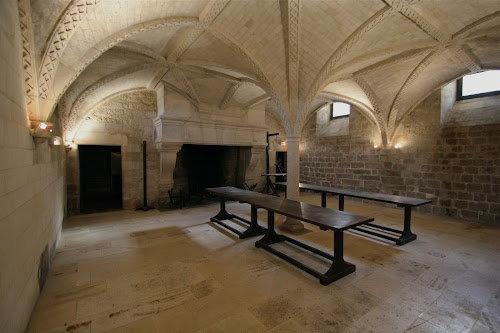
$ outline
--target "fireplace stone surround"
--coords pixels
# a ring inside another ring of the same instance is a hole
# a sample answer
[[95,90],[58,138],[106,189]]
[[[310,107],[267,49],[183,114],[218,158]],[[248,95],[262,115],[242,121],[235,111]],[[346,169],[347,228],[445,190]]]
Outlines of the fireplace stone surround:
[[156,89],[157,95],[158,116],[153,120],[154,126],[154,140],[160,156],[159,205],[164,208],[169,207],[170,202],[168,192],[174,185],[174,172],[179,152],[183,145],[201,145],[249,147],[250,157],[244,178],[244,182],[250,185],[257,184],[256,190],[262,189],[264,183],[261,174],[265,172],[266,152],[266,137],[267,129],[265,121],[265,111],[264,104],[244,109],[228,109],[222,110],[209,105],[195,105],[183,96],[172,90],[161,86]]

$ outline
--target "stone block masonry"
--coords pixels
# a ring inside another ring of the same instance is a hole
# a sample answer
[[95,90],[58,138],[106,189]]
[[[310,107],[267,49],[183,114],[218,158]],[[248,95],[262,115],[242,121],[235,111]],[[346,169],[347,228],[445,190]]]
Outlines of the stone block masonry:
[[304,148],[300,157],[301,182],[371,191],[414,197],[432,199],[433,204],[418,208],[420,211],[487,224],[500,225],[500,124],[449,128],[441,128],[439,124],[440,94],[436,92],[419,105],[415,111],[407,117],[404,125],[397,134],[403,144],[402,148],[375,149],[373,145],[376,131],[375,127],[357,111],[352,112],[350,119],[350,135],[337,137],[317,137],[315,133],[315,121],[314,116],[303,129],[302,138]]
[[[18,2],[14,0],[0,2],[0,132],[0,294],[0,332],[24,332],[32,310],[39,295],[39,271],[41,256],[45,249],[49,249],[49,258],[54,254],[64,217],[65,193],[64,189],[65,151],[62,146],[48,146],[48,139],[35,139],[30,136],[27,110],[23,91],[22,42],[19,27]],[[53,116],[49,121],[58,124],[57,117]]]

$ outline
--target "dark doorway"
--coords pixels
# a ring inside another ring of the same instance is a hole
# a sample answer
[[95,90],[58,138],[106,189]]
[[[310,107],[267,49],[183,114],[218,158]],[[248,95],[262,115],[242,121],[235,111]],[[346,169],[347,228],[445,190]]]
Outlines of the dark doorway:
[[80,209],[81,213],[92,213],[113,210],[117,210],[122,208],[122,183],[121,160],[121,146],[107,146],[79,145],[80,175],[80,183],[81,187],[80,200]]
[[[275,172],[278,173],[286,173],[287,165],[287,152],[276,152]],[[277,176],[276,178],[276,182],[284,182],[286,181],[286,177],[284,176]],[[277,189],[285,191],[286,187],[278,185]]]

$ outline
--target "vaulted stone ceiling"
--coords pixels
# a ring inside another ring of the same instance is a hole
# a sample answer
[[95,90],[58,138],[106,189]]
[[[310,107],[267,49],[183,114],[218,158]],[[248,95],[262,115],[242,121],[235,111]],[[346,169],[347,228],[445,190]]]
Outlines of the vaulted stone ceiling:
[[286,1],[270,0],[71,0],[20,0],[20,13],[23,38],[27,106],[32,120],[47,120],[58,103],[64,123],[65,136],[69,137],[87,113],[104,101],[119,94],[142,89],[153,89],[160,83],[182,95],[198,108],[217,108],[224,112],[251,106],[271,99],[277,116],[282,122],[288,137],[300,136],[301,129],[310,115],[326,102],[334,100],[346,101],[356,106],[379,128],[382,142],[389,142],[400,124],[419,102],[440,86],[467,73],[500,67],[500,0],[393,0],[290,0]]

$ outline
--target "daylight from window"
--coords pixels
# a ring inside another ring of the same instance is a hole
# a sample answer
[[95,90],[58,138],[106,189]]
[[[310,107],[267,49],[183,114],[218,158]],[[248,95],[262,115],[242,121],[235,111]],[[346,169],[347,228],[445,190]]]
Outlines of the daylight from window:
[[493,70],[464,76],[462,86],[462,96],[467,96],[485,93],[497,91],[500,91],[500,70]]
[[344,116],[348,116],[350,113],[350,105],[346,103],[338,102],[334,102],[333,105],[332,118]]

